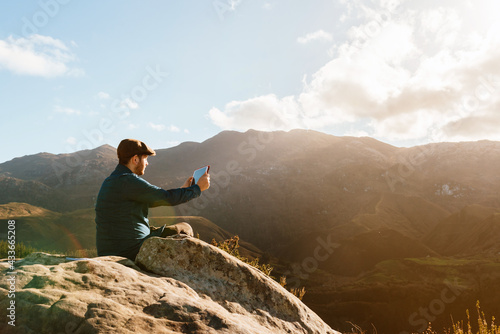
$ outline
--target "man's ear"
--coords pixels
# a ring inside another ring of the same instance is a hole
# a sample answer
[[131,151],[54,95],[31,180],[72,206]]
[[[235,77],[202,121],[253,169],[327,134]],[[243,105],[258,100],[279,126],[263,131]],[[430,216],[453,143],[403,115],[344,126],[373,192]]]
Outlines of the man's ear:
[[133,159],[133,163],[136,164],[138,164],[140,160],[139,156],[138,155],[134,155],[132,159]]

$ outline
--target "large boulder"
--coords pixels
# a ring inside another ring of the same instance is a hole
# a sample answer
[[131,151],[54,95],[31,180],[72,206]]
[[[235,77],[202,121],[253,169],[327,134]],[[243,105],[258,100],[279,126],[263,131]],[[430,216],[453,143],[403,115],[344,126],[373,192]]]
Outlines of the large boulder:
[[[143,244],[135,263],[122,257],[100,257],[89,259],[72,260],[63,256],[35,253],[16,263],[16,288],[15,299],[8,297],[10,284],[6,279],[10,270],[7,262],[0,263],[1,278],[0,285],[0,333],[65,333],[79,334],[94,333],[313,333],[336,333],[298,299],[260,271],[246,264],[217,248],[195,238],[172,237],[168,238],[150,238]],[[15,327],[8,325],[7,309],[11,300],[15,300]]]

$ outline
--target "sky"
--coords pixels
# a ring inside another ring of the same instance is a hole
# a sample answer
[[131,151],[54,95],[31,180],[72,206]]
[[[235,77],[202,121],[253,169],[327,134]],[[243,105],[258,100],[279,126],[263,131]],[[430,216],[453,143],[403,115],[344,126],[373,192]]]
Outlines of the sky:
[[405,0],[213,0],[151,1],[111,0],[106,1],[40,0],[38,1],[0,1],[0,129],[8,144],[0,149],[0,162],[40,152],[68,153],[109,144],[116,147],[122,138],[137,138],[156,149],[171,147],[186,141],[202,142],[223,130],[288,130],[298,128],[315,130],[338,136],[369,136],[396,146],[410,146],[447,141],[500,140],[500,24],[498,18],[500,3],[496,0]]

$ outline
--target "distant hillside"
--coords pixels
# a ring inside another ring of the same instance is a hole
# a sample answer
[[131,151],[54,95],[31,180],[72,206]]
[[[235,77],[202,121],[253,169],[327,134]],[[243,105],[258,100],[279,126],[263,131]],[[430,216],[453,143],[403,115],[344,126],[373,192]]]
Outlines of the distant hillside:
[[[186,222],[191,225],[196,236],[197,236],[202,240],[209,243],[213,240],[220,242],[227,240],[234,236],[234,235],[221,228],[209,220],[202,217],[190,216],[162,216],[162,207],[151,209],[150,222],[151,226],[156,226],[169,225],[182,222]],[[263,252],[252,244],[241,239],[239,242],[240,247],[239,249],[240,255],[249,258],[255,258],[257,257],[262,258]]]
[[353,218],[351,223],[363,227],[367,230],[394,229],[398,231],[407,237],[421,239],[443,219],[449,216],[450,212],[439,206],[421,197],[390,193],[383,193],[380,197],[374,206],[373,206],[370,212],[360,213]]
[[48,153],[42,153],[16,158],[10,161],[0,164],[0,173],[12,177],[28,181],[38,181],[50,187],[60,187],[67,185],[84,184],[90,182],[95,182],[94,178],[103,175],[103,171],[117,163],[116,150],[112,147],[108,145],[104,145],[92,150],[85,150],[67,154],[60,154],[56,155]]
[[3,223],[10,219],[15,220],[16,242],[21,242],[36,249],[61,252],[79,249],[86,249],[95,248],[95,224],[92,224],[92,211],[84,209],[69,213],[60,213],[51,211],[24,203],[9,203],[0,206],[0,212],[4,212],[1,217],[0,234],[7,234],[7,224]]
[[481,301],[481,307],[489,309],[487,317],[500,313],[498,289],[500,282],[500,258],[492,259],[462,259],[426,257],[380,261],[371,271],[348,280],[341,276],[332,276],[319,271],[314,272],[309,281],[303,301],[331,326],[335,327],[344,333],[349,333],[351,328],[349,322],[355,323],[371,333],[372,324],[378,333],[422,333],[431,320],[433,330],[449,327],[451,317],[456,320],[464,318],[466,309],[470,310],[471,319],[477,317],[475,309],[477,300]]
[[486,254],[500,254],[500,208],[485,207],[475,204],[464,208],[460,211],[449,216],[443,220],[428,234],[424,240],[426,244],[444,255],[463,255]]
[[57,211],[64,210],[73,205],[71,199],[72,195],[46,185],[38,181],[30,180],[23,180],[0,175],[0,189],[3,189],[0,193],[0,203],[5,204],[11,202],[28,202],[33,205],[38,206]]
[[[7,235],[7,220],[16,220],[16,240],[39,250],[55,251],[64,253],[70,251],[81,249],[95,249],[95,209],[84,209],[62,214],[24,203],[9,203],[0,205],[0,235]],[[188,222],[203,241],[210,242],[214,239],[219,242],[230,238],[234,235],[219,227],[209,220],[202,217],[188,217],[162,216],[162,208],[151,209],[150,222],[151,226],[168,225],[183,221]],[[240,255],[251,258],[262,257],[262,251],[244,240],[240,240]]]
[[0,205],[14,201],[27,203],[61,212],[93,207],[96,195],[102,182],[110,173],[117,163],[116,150],[107,144],[92,150],[81,151],[70,154],[61,154],[57,155],[44,153],[13,159],[0,165],[0,187],[5,190],[0,195]]
[[48,210],[25,203],[21,203],[11,202],[12,203],[4,204],[0,205],[0,219],[10,219],[29,216],[40,216],[44,215],[45,216],[53,215],[56,214]]
[[307,261],[303,254],[315,254],[315,249],[319,245],[331,244],[331,253],[329,256],[326,248],[319,253],[318,268],[327,272],[338,275],[347,276],[355,276],[370,271],[380,262],[392,259],[417,258],[431,256],[439,256],[436,252],[419,241],[405,236],[400,233],[393,230],[382,229],[365,232],[346,238],[336,238],[333,231],[329,231],[320,236],[315,235],[315,241],[308,237],[298,241],[280,256],[294,262]]

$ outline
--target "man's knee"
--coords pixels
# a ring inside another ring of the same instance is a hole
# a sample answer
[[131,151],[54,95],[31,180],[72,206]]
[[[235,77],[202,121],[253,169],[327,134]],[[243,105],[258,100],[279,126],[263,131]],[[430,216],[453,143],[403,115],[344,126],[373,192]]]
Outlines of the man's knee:
[[172,225],[166,226],[161,236],[165,237],[178,234],[184,234],[192,237],[194,235],[192,227],[187,223],[186,222],[183,222]]
[[174,225],[177,229],[178,234],[185,234],[190,236],[194,236],[193,230],[191,226],[187,223],[186,222],[182,222]]

